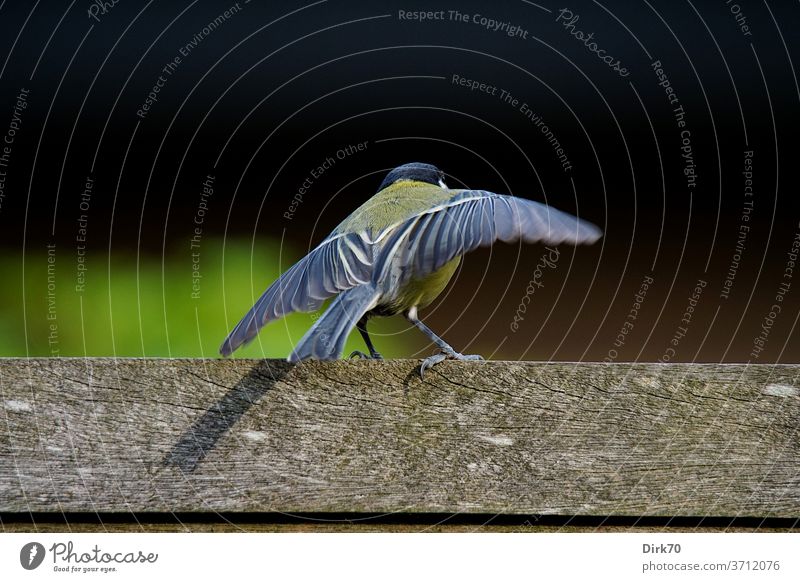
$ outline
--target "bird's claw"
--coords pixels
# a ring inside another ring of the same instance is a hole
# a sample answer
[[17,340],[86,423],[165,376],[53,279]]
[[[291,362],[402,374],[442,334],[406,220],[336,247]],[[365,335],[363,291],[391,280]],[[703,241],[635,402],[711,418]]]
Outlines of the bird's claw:
[[367,359],[382,360],[383,356],[378,352],[374,352],[369,355],[363,352],[356,350],[350,354],[349,358]]
[[424,359],[421,364],[419,372],[421,380],[424,376],[424,371],[449,358],[462,361],[475,361],[484,359],[481,355],[475,354],[471,354],[465,355],[455,351],[449,352],[441,351]]
[[464,355],[457,352],[453,359],[468,361],[472,361],[485,360],[482,356],[478,354],[470,354]]
[[447,358],[446,354],[440,352],[422,360],[420,367],[419,373],[421,379],[423,379],[425,370],[443,361]]

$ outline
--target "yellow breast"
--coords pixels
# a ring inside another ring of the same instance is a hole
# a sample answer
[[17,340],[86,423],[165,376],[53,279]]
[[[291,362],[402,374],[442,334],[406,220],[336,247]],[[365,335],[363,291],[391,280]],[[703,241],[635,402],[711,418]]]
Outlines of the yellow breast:
[[460,264],[460,256],[447,263],[438,270],[424,277],[409,280],[397,293],[391,303],[376,307],[376,314],[385,315],[394,315],[416,306],[420,310],[431,304],[445,288]]

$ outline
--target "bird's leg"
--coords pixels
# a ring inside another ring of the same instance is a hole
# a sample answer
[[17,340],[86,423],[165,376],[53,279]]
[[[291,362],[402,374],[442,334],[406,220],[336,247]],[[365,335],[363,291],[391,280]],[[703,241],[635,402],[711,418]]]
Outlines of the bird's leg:
[[424,359],[420,367],[420,376],[423,377],[424,371],[438,363],[448,358],[460,360],[483,360],[482,356],[478,355],[465,355],[455,351],[451,346],[438,336],[429,328],[425,324],[419,320],[416,307],[413,307],[404,312],[406,319],[421,331],[434,343],[439,347],[440,353],[436,354]]
[[365,314],[358,322],[356,326],[362,337],[370,353],[369,356],[360,351],[357,350],[351,353],[350,358],[357,357],[367,359],[383,359],[382,355],[375,349],[369,336],[366,327],[368,318]]

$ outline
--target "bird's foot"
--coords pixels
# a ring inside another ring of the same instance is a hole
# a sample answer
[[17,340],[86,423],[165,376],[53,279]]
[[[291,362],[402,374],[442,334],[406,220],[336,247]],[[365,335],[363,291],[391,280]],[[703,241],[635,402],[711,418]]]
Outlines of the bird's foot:
[[426,370],[443,361],[448,358],[463,361],[475,361],[484,359],[481,355],[475,354],[462,354],[453,350],[448,351],[441,351],[423,360],[420,366],[420,378],[423,379],[425,370]]
[[358,350],[354,350],[349,357],[351,360],[352,358],[365,359],[382,360],[383,356],[379,353],[375,351],[368,355]]

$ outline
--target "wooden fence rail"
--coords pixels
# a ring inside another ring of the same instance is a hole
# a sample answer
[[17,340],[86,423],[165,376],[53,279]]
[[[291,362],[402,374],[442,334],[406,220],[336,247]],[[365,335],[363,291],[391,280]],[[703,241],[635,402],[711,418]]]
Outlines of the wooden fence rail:
[[800,509],[800,365],[781,365],[536,363],[520,362],[444,362],[419,380],[416,361],[345,361],[292,365],[280,360],[56,359],[0,359],[0,512],[437,512],[564,515],[799,517]]

